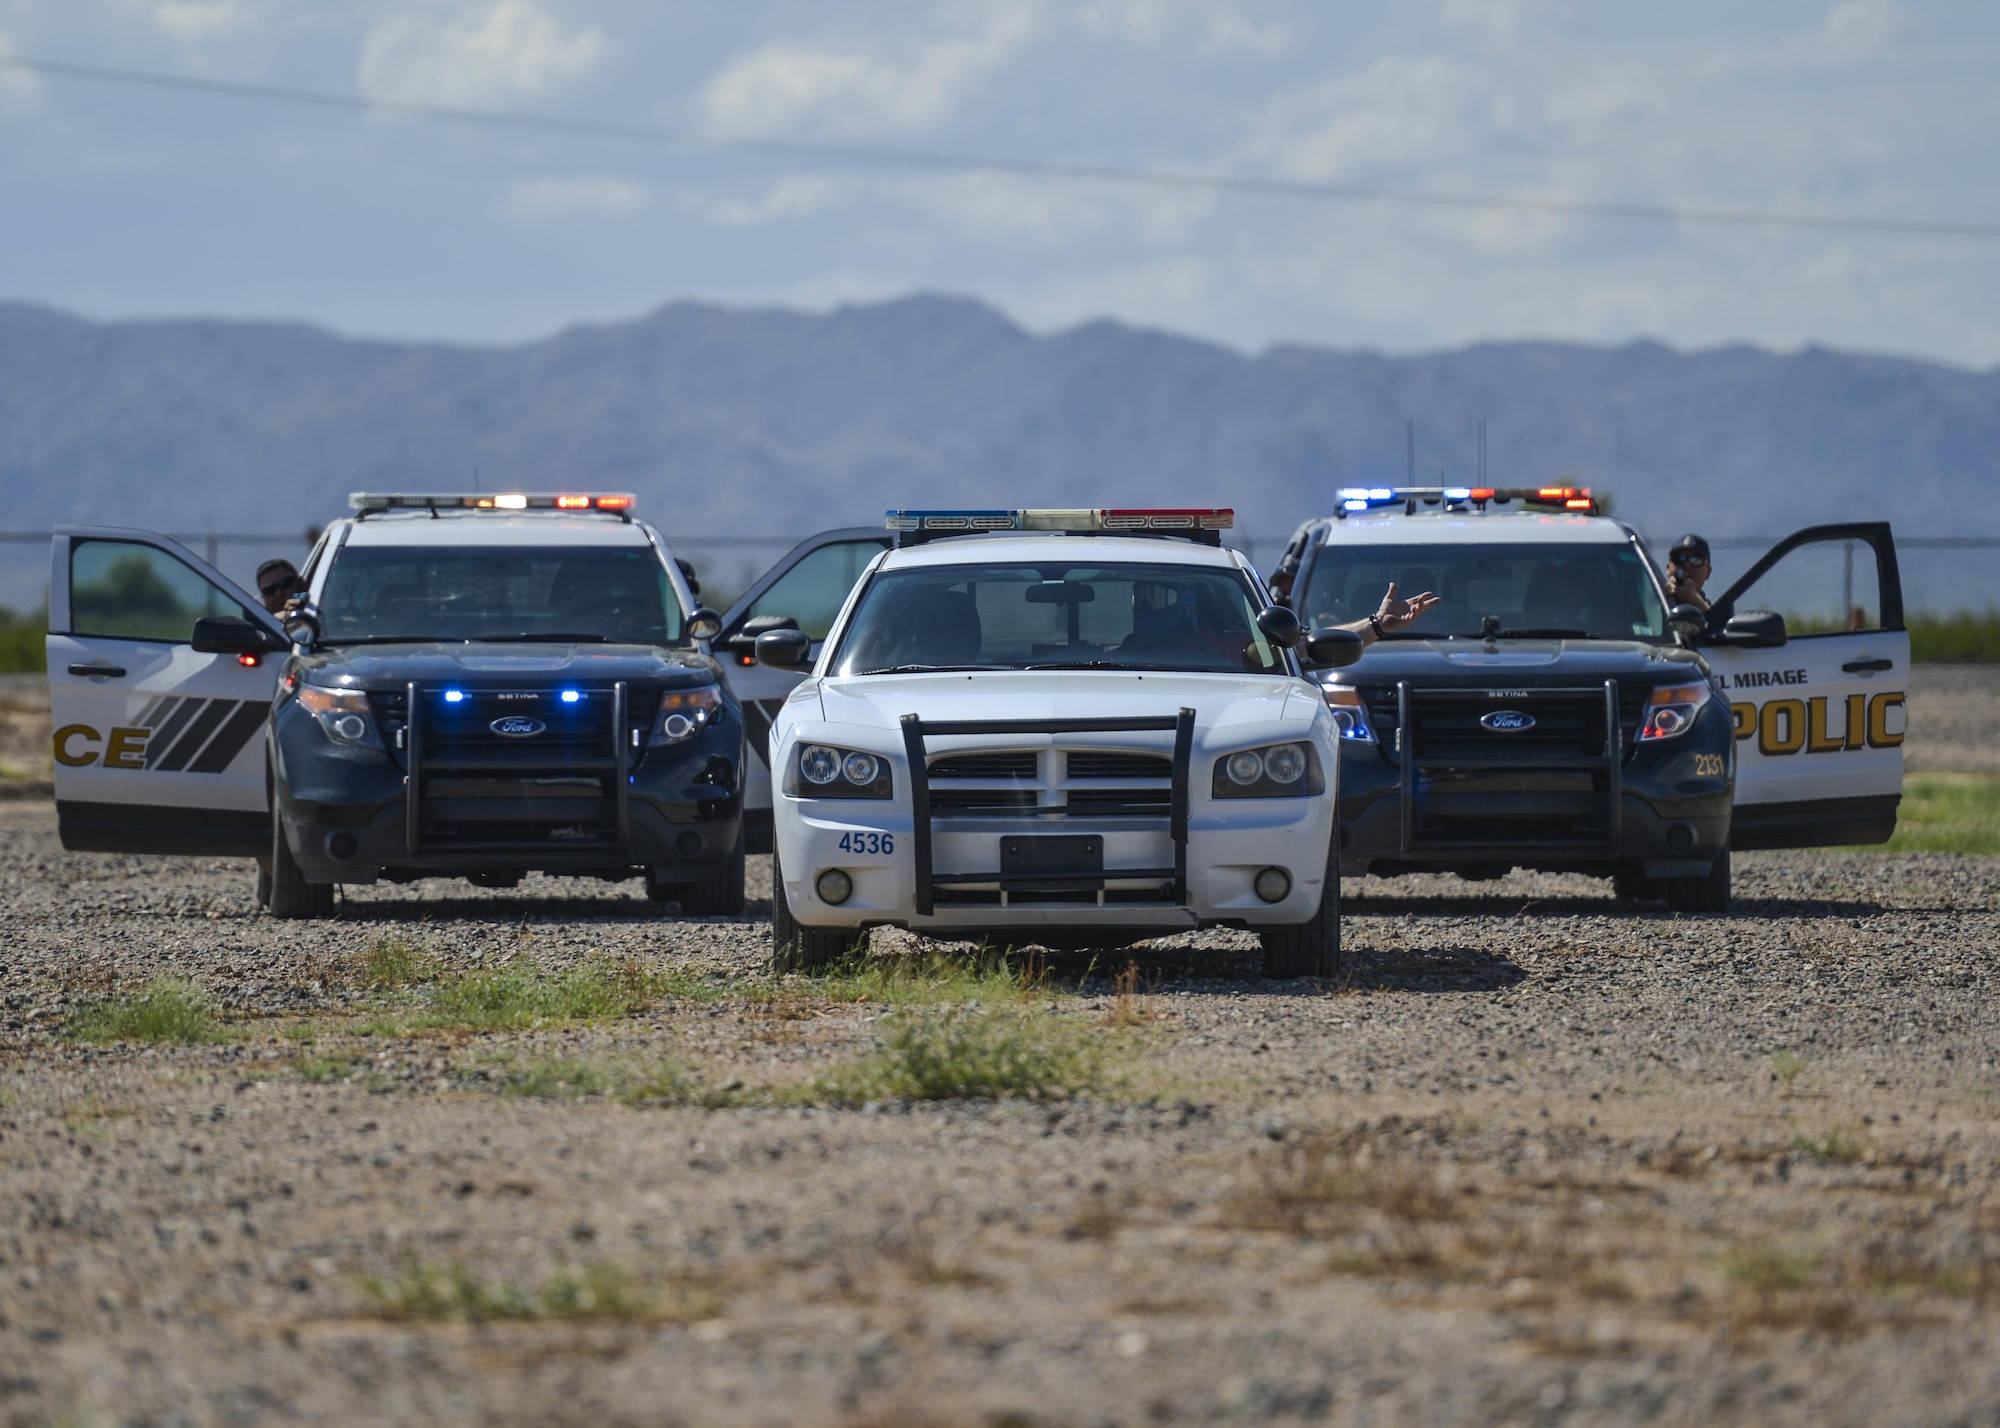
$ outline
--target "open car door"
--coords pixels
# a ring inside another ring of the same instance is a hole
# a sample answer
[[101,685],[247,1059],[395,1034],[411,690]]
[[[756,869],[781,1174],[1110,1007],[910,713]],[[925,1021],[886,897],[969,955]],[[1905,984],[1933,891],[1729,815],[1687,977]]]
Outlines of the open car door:
[[750,851],[769,851],[771,796],[768,743],[772,720],[786,697],[804,675],[757,664],[754,654],[756,636],[769,629],[799,628],[811,636],[814,659],[857,580],[868,564],[891,545],[894,537],[884,529],[863,527],[826,531],[798,544],[776,563],[725,613],[722,632],[711,647],[726,670],[728,683],[743,705],[750,756],[745,790],[746,846]]
[[[259,856],[271,850],[265,762],[266,721],[287,642],[277,622],[249,594],[174,541],[148,532],[111,528],[64,528],[53,538],[47,659],[54,732],[54,783],[62,843],[77,851]],[[222,619],[237,648],[233,652],[201,653],[194,648],[195,623],[205,619]]]
[[[1737,767],[1731,848],[1759,849],[1881,843],[1893,835],[1901,793],[1910,651],[1896,554],[1887,522],[1812,526],[1775,544],[1711,605],[1704,655],[1727,689],[1735,722]],[[1782,642],[1772,621],[1753,618],[1761,612],[1783,616]]]

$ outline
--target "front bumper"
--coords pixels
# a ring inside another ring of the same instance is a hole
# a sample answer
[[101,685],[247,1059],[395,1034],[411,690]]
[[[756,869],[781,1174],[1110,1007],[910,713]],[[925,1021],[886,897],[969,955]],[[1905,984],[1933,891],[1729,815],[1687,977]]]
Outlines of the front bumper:
[[699,882],[724,872],[740,841],[742,749],[741,719],[730,714],[685,742],[647,747],[615,773],[625,778],[621,800],[610,773],[540,769],[530,778],[491,773],[459,777],[455,770],[419,767],[420,798],[411,799],[410,776],[398,754],[382,745],[336,745],[309,715],[288,702],[273,715],[274,802],[292,854],[309,882],[359,884],[429,875],[532,871],[626,877],[647,870],[662,882]]

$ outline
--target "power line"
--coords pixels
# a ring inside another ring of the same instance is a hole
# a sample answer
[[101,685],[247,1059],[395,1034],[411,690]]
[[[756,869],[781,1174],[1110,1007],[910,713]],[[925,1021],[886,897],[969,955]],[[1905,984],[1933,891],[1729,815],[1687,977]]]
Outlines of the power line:
[[1300,181],[818,141],[738,137],[537,113],[376,99],[345,92],[215,79],[16,56],[0,56],[0,67],[55,78],[128,85],[225,98],[372,113],[573,136],[943,171],[996,172],[1040,178],[1339,202],[1388,204],[1433,209],[1517,212],[1639,222],[2000,241],[2000,224],[1802,212],[1777,212],[1719,206],[1637,203],[1396,188],[1370,185]]

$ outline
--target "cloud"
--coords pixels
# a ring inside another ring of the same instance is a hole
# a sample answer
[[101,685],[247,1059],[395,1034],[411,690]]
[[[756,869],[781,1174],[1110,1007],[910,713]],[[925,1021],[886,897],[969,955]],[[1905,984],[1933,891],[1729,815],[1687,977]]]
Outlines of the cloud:
[[150,11],[157,26],[181,39],[194,39],[222,32],[235,27],[245,20],[244,13],[234,0],[163,0]]
[[1905,17],[1897,0],[1846,0],[1830,11],[1821,29],[1821,39],[1827,48],[1838,54],[1857,57],[1879,49],[1897,37],[1905,27]]
[[573,176],[527,179],[514,182],[496,207],[497,215],[512,222],[534,224],[623,217],[643,209],[651,199],[647,188],[631,181],[606,177]]
[[1188,0],[1091,0],[1075,11],[1076,26],[1089,38],[1143,48],[1162,46],[1181,33],[1189,36],[1197,52],[1249,51],[1268,54],[1279,52],[1290,43],[1291,31],[1277,20],[1261,24],[1241,14]]
[[1009,2],[992,8],[982,29],[976,34],[916,45],[893,59],[863,50],[773,44],[728,63],[705,87],[700,102],[711,124],[735,133],[765,133],[784,130],[810,118],[846,130],[884,127],[905,130],[928,129],[950,115],[979,77],[1009,61],[1036,27],[1033,5]]
[[[9,68],[0,69],[0,116],[33,111],[39,107],[42,89],[39,77],[31,72]],[[0,57],[12,56],[15,52],[12,42],[6,34],[0,32]]]
[[494,3],[463,9],[450,19],[424,14],[403,14],[371,26],[365,38],[357,78],[361,91],[371,98],[442,104],[481,105],[545,93],[585,74],[605,57],[612,46],[596,27],[570,31],[532,0],[498,0]]
[[796,175],[783,178],[770,186],[762,196],[749,202],[735,199],[707,202],[701,205],[708,219],[727,226],[752,226],[811,215],[823,211],[833,203],[840,185],[831,177],[815,175]]

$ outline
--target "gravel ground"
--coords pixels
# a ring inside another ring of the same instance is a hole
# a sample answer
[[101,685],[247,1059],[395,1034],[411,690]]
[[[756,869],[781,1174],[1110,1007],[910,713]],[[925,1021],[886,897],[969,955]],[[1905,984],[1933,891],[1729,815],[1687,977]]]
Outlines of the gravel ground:
[[[1732,917],[1618,912],[1601,882],[1563,877],[1350,883],[1347,984],[1264,984],[1241,935],[1211,934],[1137,952],[1123,998],[1102,977],[1128,954],[1063,956],[1023,1015],[1110,1049],[1119,1071],[1097,1092],[1044,1102],[875,1103],[858,1109],[657,1107],[497,1094],[499,1073],[541,1056],[672,1057],[711,1086],[788,1084],[862,1053],[883,1029],[884,1007],[761,976],[768,901],[739,922],[659,918],[627,888],[532,879],[517,896],[447,885],[357,890],[333,922],[283,925],[254,912],[244,864],[65,855],[46,804],[11,803],[0,824],[0,1415],[14,1423],[363,1421],[792,1424],[1987,1422],[2000,1415],[2000,1108],[1991,966],[2000,928],[2000,858],[1823,854],[1745,855]],[[359,986],[357,959],[382,937],[424,943],[460,970],[523,954],[550,968],[606,952],[711,986],[599,1024],[507,1033],[358,1034],[396,995]],[[565,1273],[627,1273],[648,1295],[593,1315],[460,1323],[391,1318],[366,1280],[456,1263],[485,1283],[530,1291]],[[92,996],[166,972],[194,979],[226,1012],[237,1039],[213,1046],[86,1046],[62,1029]],[[768,860],[753,859],[752,899],[769,899]]]
[[1993,736],[2000,727],[2000,665],[1922,665],[1913,667],[1909,698],[1909,730],[1906,745],[1906,766],[1916,771],[2000,772],[2000,741]]

